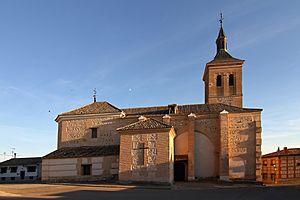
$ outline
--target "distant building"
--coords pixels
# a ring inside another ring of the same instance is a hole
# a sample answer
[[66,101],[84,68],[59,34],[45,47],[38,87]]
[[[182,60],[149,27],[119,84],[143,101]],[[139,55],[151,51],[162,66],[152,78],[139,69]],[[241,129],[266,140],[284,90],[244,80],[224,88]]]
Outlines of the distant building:
[[205,95],[205,104],[180,105],[174,104],[151,107],[131,108],[118,108],[107,102],[97,102],[94,97],[94,102],[77,109],[58,115],[56,119],[58,126],[58,149],[44,157],[42,163],[42,181],[73,180],[99,180],[113,178],[123,181],[156,182],[171,183],[175,181],[193,181],[199,179],[242,180],[261,181],[261,115],[262,109],[243,107],[242,72],[244,60],[238,59],[230,55],[227,48],[227,39],[222,24],[216,41],[217,49],[214,59],[206,64],[203,76]]
[[292,148],[288,149],[287,147],[284,147],[283,151],[279,149],[275,152],[263,155],[262,158],[263,167],[262,168],[262,174],[263,182],[266,183],[287,183],[300,182],[300,148]]
[[0,163],[0,183],[3,182],[14,182],[31,181],[40,180],[41,174],[41,164],[42,160],[41,157],[33,157],[31,158],[13,158],[4,162]]

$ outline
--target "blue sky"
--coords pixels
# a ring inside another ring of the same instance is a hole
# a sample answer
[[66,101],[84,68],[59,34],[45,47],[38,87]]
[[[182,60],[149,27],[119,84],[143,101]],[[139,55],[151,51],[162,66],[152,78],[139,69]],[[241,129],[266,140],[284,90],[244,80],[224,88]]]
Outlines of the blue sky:
[[243,71],[244,106],[263,108],[263,153],[274,151],[279,147],[300,147],[300,94],[299,89],[300,57],[300,1],[291,0],[286,3],[280,0],[250,1],[231,0],[225,1],[201,0],[109,0],[103,1],[81,0],[34,0],[21,1],[1,0],[0,5],[0,134],[0,160],[4,158],[3,153],[10,155],[13,147],[18,156],[42,156],[54,150],[57,142],[57,126],[54,120],[58,114],[92,102],[93,87],[98,89],[98,101],[108,101],[120,108],[129,107],[164,105],[172,103],[187,104],[204,102],[204,94],[202,78],[205,64],[214,57],[216,49],[215,42],[219,27],[218,19],[221,10],[225,18],[224,26],[228,39],[228,49],[233,56],[246,60]]

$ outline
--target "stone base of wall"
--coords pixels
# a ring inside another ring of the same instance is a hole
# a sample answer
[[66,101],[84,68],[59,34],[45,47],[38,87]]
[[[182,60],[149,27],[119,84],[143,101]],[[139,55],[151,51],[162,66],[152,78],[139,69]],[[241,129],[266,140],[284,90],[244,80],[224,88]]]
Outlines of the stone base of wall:
[[141,185],[156,185],[169,186],[175,184],[173,183],[163,182],[147,181],[143,181],[127,180],[125,181],[119,180],[118,179],[117,183],[127,185],[135,184],[136,186],[136,184]]
[[109,177],[97,176],[88,176],[82,177],[78,176],[70,177],[52,177],[48,179],[42,180],[43,183],[56,183],[73,182],[99,182],[112,183],[117,182],[118,178],[118,175],[113,175]]

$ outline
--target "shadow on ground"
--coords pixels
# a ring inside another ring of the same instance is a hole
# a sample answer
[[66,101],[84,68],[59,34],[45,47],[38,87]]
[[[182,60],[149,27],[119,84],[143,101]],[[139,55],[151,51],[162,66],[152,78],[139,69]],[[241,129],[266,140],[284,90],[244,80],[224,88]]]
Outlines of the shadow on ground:
[[[157,189],[135,188],[126,188],[108,187],[93,185],[67,185],[69,186],[61,185],[51,185],[52,189],[58,191],[51,194],[43,194],[43,190],[47,190],[47,186],[40,188],[36,187],[36,193],[34,187],[29,189],[24,188],[17,191],[13,194],[18,194],[21,196],[0,196],[0,199],[20,199],[25,200],[48,199],[82,199],[86,200],[101,199],[107,199],[112,200],[116,199],[129,200],[141,199],[146,200],[171,199],[175,200],[180,199],[214,200],[216,199],[245,200],[251,199],[260,200],[269,199],[276,200],[289,199],[287,200],[299,199],[300,193],[300,186],[272,187],[253,187],[231,188],[208,188],[200,189],[202,188],[187,190],[189,189],[181,190],[170,190],[155,188]],[[61,192],[58,190],[66,190],[68,191]],[[0,192],[2,191],[1,184],[0,186]]]

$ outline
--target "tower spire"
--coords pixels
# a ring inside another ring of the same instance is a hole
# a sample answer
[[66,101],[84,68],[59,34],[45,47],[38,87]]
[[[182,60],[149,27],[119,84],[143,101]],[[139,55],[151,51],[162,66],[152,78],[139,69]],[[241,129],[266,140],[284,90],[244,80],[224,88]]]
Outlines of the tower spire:
[[227,50],[227,38],[224,31],[223,26],[223,22],[224,18],[222,13],[220,13],[220,21],[219,19],[220,24],[220,28],[219,32],[218,37],[216,40],[217,50],[217,54],[222,50],[228,51]]

